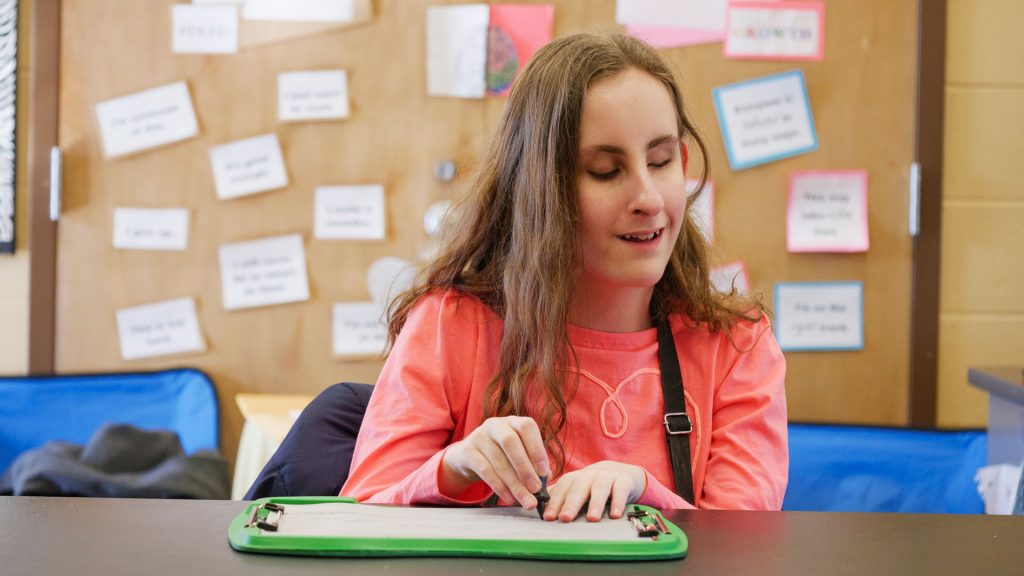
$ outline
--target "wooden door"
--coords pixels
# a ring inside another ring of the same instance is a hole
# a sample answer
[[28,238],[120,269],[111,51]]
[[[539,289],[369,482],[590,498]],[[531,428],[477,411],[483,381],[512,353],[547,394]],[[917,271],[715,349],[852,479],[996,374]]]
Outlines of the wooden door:
[[[62,1],[59,141],[64,153],[64,208],[58,228],[56,370],[63,373],[193,366],[206,370],[216,382],[222,407],[223,450],[233,458],[242,421],[232,398],[239,392],[313,393],[341,380],[374,382],[380,360],[339,360],[331,355],[331,303],[369,299],[365,275],[370,262],[387,255],[414,260],[427,241],[421,222],[426,207],[464,188],[500,113],[503,101],[430,98],[425,95],[425,9],[438,0],[379,0],[370,24],[241,49],[235,56],[174,55],[170,49],[170,0],[66,0]],[[911,252],[907,224],[907,170],[913,158],[913,120],[917,3],[910,0],[836,0],[827,2],[826,59],[816,64],[723,61],[720,44],[664,50],[679,74],[689,108],[709,144],[716,192],[716,252],[722,260],[741,258],[748,263],[754,287],[770,302],[773,283],[782,281],[863,280],[865,287],[865,348],[862,352],[788,353],[790,410],[792,419],[900,424],[906,422]],[[818,152],[739,172],[728,170],[710,94],[714,86],[795,68],[804,70],[821,146]],[[861,255],[790,255],[784,250],[785,196],[789,172],[804,169],[868,169],[870,176],[871,251]],[[304,238],[311,297],[307,302],[234,311],[223,310],[217,254],[220,244],[293,233]],[[101,101],[181,80],[188,82],[200,129],[199,137],[120,159],[104,160],[93,109]],[[207,353],[124,362],[120,357],[115,310],[185,296],[195,297]],[[207,153],[211,146],[270,132],[278,134],[291,182],[286,189],[225,201],[217,199]],[[325,241],[312,238],[313,189],[322,184],[383,183],[387,200],[387,240],[375,242]],[[282,124],[276,120],[276,81],[279,71],[347,69],[352,114],[342,122]],[[186,207],[192,216],[187,250],[180,252],[125,251],[111,248],[112,213],[115,207]],[[555,0],[555,34],[614,28],[614,1]],[[436,160],[454,160],[459,173],[454,183],[442,183],[431,174]]]

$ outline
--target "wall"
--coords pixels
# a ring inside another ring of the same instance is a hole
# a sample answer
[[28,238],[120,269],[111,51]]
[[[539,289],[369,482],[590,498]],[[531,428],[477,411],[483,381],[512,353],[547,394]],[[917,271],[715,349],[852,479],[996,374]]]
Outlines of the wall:
[[29,46],[28,38],[31,4],[30,0],[21,0],[18,27],[17,118],[16,144],[17,154],[15,202],[16,206],[16,248],[14,256],[0,255],[0,375],[20,375],[27,371],[29,253],[26,244],[28,236],[27,137],[28,110]]
[[939,392],[938,421],[941,426],[984,426],[987,418],[987,395],[967,383],[968,366],[1024,365],[1024,182],[1019,173],[1024,152],[1024,46],[1024,38],[1019,34],[1024,17],[1024,4],[1018,0],[949,0],[944,167],[939,356]]

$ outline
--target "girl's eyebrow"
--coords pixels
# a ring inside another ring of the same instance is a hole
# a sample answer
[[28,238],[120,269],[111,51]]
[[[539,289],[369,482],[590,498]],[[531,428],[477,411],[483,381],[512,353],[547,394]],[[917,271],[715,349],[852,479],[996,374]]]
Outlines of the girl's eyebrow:
[[[584,153],[592,153],[603,152],[618,155],[626,155],[625,150],[619,146],[607,144],[601,144],[589,147],[580,150]],[[664,135],[651,140],[646,147],[647,151],[662,145],[679,139],[672,135]]]

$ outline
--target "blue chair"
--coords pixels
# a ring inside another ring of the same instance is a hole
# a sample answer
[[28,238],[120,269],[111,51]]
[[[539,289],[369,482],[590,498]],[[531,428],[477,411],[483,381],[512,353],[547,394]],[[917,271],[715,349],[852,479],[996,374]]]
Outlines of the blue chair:
[[984,512],[984,504],[975,486],[974,477],[977,469],[985,465],[987,457],[986,432],[982,430],[951,431],[859,426],[803,424],[789,424],[790,465],[789,483],[783,506],[784,510],[934,513],[961,513],[980,514]]
[[203,449],[217,450],[219,446],[217,399],[213,383],[205,373],[194,369],[175,369],[166,371],[30,377],[0,377],[0,472],[6,470],[18,455],[54,439],[85,445],[100,426],[109,422],[130,424],[145,429],[164,429],[177,432],[186,453],[190,454]]

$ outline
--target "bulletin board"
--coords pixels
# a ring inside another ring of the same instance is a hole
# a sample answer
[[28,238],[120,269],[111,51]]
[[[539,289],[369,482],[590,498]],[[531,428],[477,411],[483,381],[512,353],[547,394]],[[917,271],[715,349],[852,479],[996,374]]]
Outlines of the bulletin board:
[[[374,382],[383,362],[378,358],[343,358],[332,354],[332,304],[369,300],[366,272],[376,260],[392,256],[415,262],[430,243],[422,222],[427,208],[464,190],[497,122],[504,100],[431,97],[426,95],[426,7],[460,3],[435,0],[376,0],[368,22],[348,27],[320,27],[244,45],[235,55],[177,54],[171,52],[171,1],[65,0],[61,3],[59,141],[63,154],[63,208],[58,231],[55,364],[58,372],[151,369],[187,365],[205,369],[216,383],[222,407],[223,449],[232,459],[243,421],[233,402],[235,393],[315,393],[337,381]],[[824,58],[820,63],[724,60],[721,43],[663,49],[681,82],[687,107],[709,147],[714,187],[714,253],[718,261],[745,261],[752,288],[770,307],[777,282],[860,281],[864,293],[863,350],[787,352],[790,419],[885,424],[906,424],[912,245],[907,228],[909,167],[913,158],[917,1],[905,0],[831,0],[826,3]],[[792,70],[803,72],[820,144],[814,152],[738,171],[729,169],[712,97],[714,87]],[[815,170],[862,170],[868,173],[870,250],[851,254],[794,254],[786,250],[786,196],[792,172]],[[224,244],[295,234],[302,237],[310,298],[297,303],[225,310],[218,254]],[[198,125],[197,136],[155,149],[114,159],[105,158],[94,107],[100,102],[182,80],[188,86]],[[125,360],[119,345],[117,310],[184,297],[193,298],[206,352]],[[281,189],[222,201],[215,192],[209,148],[272,132],[279,141],[290,181]],[[378,184],[385,192],[386,232],[383,240],[324,240],[313,237],[314,190],[320,185]],[[350,109],[345,120],[283,123],[277,119],[277,79],[281,71],[346,70]],[[113,212],[121,207],[187,209],[190,219],[185,251],[119,250],[112,247]],[[615,28],[615,1],[554,0],[554,35]],[[448,182],[435,176],[436,163],[452,161],[456,176]]]

